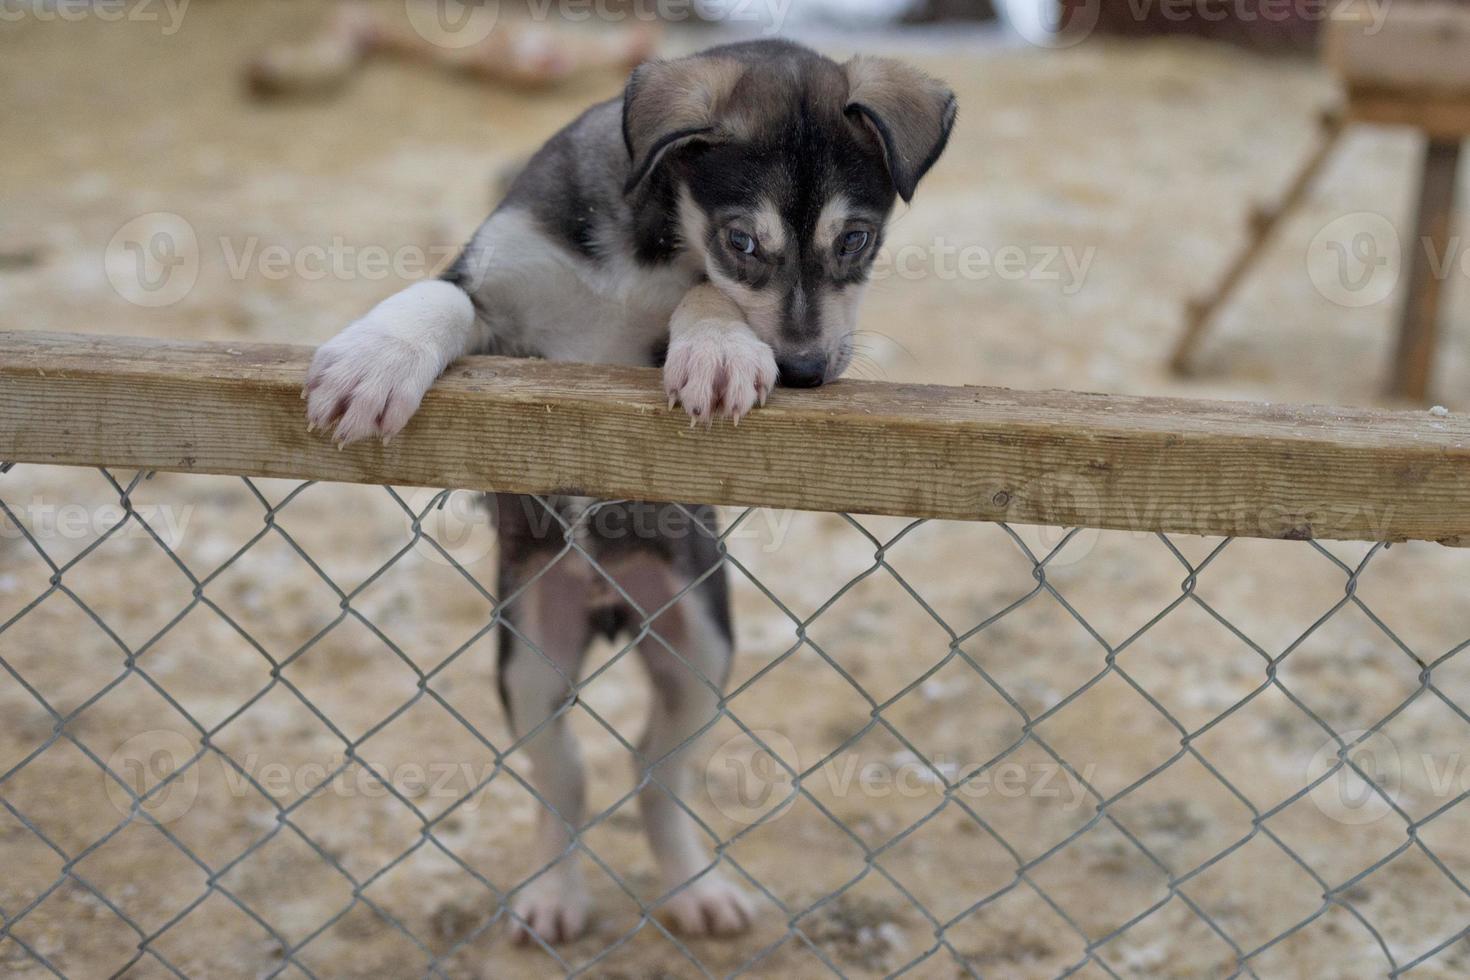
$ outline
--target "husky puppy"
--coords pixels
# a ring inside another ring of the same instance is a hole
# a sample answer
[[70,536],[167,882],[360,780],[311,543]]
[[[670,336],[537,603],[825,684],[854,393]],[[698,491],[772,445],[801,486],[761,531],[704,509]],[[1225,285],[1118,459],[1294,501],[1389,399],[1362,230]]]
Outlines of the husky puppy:
[[[900,61],[862,56],[841,64],[789,42],[765,41],[718,47],[690,57],[645,63],[634,71],[623,96],[592,107],[539,150],[445,276],[391,296],[318,350],[306,383],[309,422],[343,443],[397,435],[446,366],[468,352],[580,362],[661,366],[667,395],[697,422],[740,418],[764,402],[774,386],[815,387],[840,376],[850,363],[859,302],[897,198],[908,201],[947,143],[957,112],[948,87]],[[662,882],[658,914],[689,935],[731,935],[750,926],[749,899],[714,866],[705,834],[681,802],[693,799],[692,739],[714,720],[733,654],[727,587],[712,510],[653,503],[606,503],[500,494],[490,499],[500,538],[501,617],[499,686],[514,734],[532,765],[530,780],[544,800],[534,876],[509,896],[517,938],[557,944],[580,936],[590,913],[576,849],[585,817],[580,762],[565,719],[586,648],[600,634],[634,637],[653,689],[651,716],[636,759],[640,807]]]

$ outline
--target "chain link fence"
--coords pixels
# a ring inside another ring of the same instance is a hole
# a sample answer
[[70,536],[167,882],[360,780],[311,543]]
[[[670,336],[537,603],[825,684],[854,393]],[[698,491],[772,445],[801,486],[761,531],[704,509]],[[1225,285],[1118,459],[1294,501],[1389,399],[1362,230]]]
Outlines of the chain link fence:
[[[689,940],[667,924],[632,805],[654,768],[626,776],[642,706],[628,652],[655,633],[656,609],[600,653],[560,709],[589,744],[590,814],[570,848],[593,874],[594,929],[572,944],[513,948],[514,898],[546,871],[526,857],[541,797],[494,698],[493,638],[521,593],[495,594],[492,534],[469,494],[22,466],[0,467],[0,963],[9,975],[819,976],[1463,975],[1470,966],[1470,858],[1463,751],[1470,747],[1464,554],[1434,546],[1268,542],[729,510],[714,536],[737,599],[737,666],[701,736],[712,754],[683,810],[696,820],[718,868],[752,896],[757,922],[744,937]],[[623,591],[580,542],[596,504],[564,523],[560,560],[585,562]]]

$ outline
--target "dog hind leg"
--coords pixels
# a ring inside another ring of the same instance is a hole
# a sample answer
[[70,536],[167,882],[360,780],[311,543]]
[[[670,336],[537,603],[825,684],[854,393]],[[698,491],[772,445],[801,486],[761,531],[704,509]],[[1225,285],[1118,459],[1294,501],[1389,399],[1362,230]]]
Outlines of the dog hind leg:
[[[698,823],[675,799],[692,806],[698,784],[699,736],[716,716],[720,691],[728,674],[732,650],[723,567],[652,621],[652,634],[637,647],[653,686],[649,722],[637,750],[636,775],[640,782],[639,801],[648,838],[660,871],[665,898],[658,913],[684,934],[726,936],[746,931],[753,919],[749,898],[717,870],[711,870],[711,858]],[[693,578],[654,555],[622,562],[614,573],[619,585],[647,615],[665,608]]]
[[[573,843],[584,821],[584,782],[579,752],[564,710],[572,696],[589,639],[587,623],[587,576],[577,555],[564,555],[527,586],[505,611],[513,629],[501,629],[500,687],[515,738],[524,743],[516,755],[532,762],[530,781],[542,800],[534,862],[538,875],[514,892],[511,905],[519,920],[513,924],[513,937],[518,944],[531,943],[533,933],[549,945],[574,940],[587,926],[589,902]],[[539,551],[540,563],[521,561],[517,567],[502,567],[501,595],[510,594],[518,581],[529,581],[554,554]]]

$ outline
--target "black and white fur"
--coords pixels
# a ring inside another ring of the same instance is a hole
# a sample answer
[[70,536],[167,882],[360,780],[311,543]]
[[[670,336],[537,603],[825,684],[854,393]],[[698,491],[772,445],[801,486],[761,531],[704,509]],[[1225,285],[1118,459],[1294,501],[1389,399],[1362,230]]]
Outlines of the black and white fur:
[[[427,389],[451,362],[466,353],[493,353],[591,363],[661,365],[671,406],[680,402],[696,422],[739,418],[764,402],[775,383],[813,387],[840,376],[850,362],[859,300],[897,197],[907,200],[943,150],[955,119],[954,97],[944,85],[897,61],[866,57],[839,64],[791,43],[766,41],[720,47],[688,58],[646,63],[635,71],[622,97],[595,106],[550,140],[529,164],[447,274],[388,298],[320,349],[307,378],[308,421],[342,442],[393,437],[409,422]],[[637,635],[652,615],[651,635],[637,646],[654,688],[651,717],[639,748],[640,806],[664,887],[661,913],[686,934],[736,934],[751,923],[749,900],[714,869],[697,825],[672,798],[692,799],[691,736],[711,722],[733,656],[729,604],[712,511],[658,504],[550,500],[545,504],[573,523],[580,507],[617,508],[616,519],[574,523],[580,544],[615,580],[609,584],[579,552],[564,553],[564,527],[533,498],[502,494],[492,498],[501,540],[500,590],[507,597],[499,681],[512,727],[533,767],[531,780],[555,812],[543,813],[535,877],[512,898],[519,939],[566,942],[584,931],[590,910],[572,843],[585,818],[579,757],[564,716],[587,646],[598,633]]]

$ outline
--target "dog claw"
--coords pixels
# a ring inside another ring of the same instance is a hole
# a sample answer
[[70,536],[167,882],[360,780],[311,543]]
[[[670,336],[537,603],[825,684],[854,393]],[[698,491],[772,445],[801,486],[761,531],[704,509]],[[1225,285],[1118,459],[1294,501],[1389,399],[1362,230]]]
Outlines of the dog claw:
[[666,389],[671,395],[671,406],[682,402],[691,417],[691,428],[697,428],[701,422],[710,430],[720,418],[736,423],[755,406],[756,399],[776,376],[777,371],[773,353],[768,345],[758,339],[744,323],[702,322],[674,333],[664,367]]
[[687,886],[668,900],[658,914],[679,932],[689,937],[729,937],[749,930],[754,920],[754,910],[748,897],[737,888],[721,877],[710,875]]

